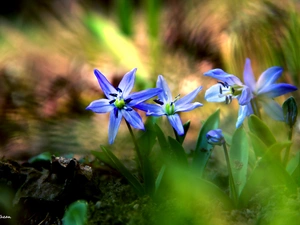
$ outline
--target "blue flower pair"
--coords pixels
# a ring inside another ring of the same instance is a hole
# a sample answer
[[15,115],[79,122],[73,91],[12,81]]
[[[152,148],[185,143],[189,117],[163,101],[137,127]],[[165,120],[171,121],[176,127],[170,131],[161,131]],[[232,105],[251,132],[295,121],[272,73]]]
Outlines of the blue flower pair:
[[[146,112],[146,115],[159,116],[166,115],[170,123],[179,135],[183,135],[184,131],[182,123],[178,114],[176,113],[189,111],[201,106],[203,105],[198,102],[191,103],[203,87],[199,87],[181,99],[177,96],[173,101],[172,95],[167,83],[161,75],[158,78],[156,88],[149,89],[134,93],[130,93],[134,85],[136,69],[134,69],[124,75],[124,76],[117,88],[113,87],[103,74],[100,71],[96,70],[94,72],[101,88],[103,91],[106,98],[93,101],[86,109],[91,110],[96,113],[103,113],[110,112],[109,131],[109,144],[113,143],[117,134],[121,121],[122,117],[133,127],[137,129],[144,129],[144,125],[140,116],[133,108],[136,108]],[[144,103],[149,99],[157,96],[159,97],[153,101],[158,104],[155,104]]]
[[[275,83],[280,77],[283,71],[281,67],[274,66],[264,71],[256,82],[252,69],[250,59],[246,59],[243,76],[245,85],[235,76],[227,73],[220,69],[214,69],[207,72],[203,75],[217,79],[219,82],[208,89],[205,94],[205,99],[209,102],[225,102],[229,105],[233,98],[237,98],[240,106],[236,126],[237,128],[241,126],[245,118],[249,116],[261,106],[268,115],[273,119],[283,121],[284,119],[283,111],[279,104],[275,102],[273,98],[280,96],[293,91],[297,90],[297,87],[284,83]],[[254,103],[258,103],[258,107],[256,110]]]

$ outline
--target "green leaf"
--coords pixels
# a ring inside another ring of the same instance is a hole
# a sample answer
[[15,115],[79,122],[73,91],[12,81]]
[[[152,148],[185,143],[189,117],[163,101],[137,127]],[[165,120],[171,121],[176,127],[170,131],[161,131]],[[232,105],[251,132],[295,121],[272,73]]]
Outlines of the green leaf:
[[267,151],[267,147],[263,141],[253,133],[251,132],[248,133],[252,144],[253,149],[255,153],[256,157],[262,157]]
[[171,137],[168,137],[168,141],[169,141],[172,153],[175,158],[176,162],[180,165],[187,168],[188,164],[187,156],[184,149],[180,143],[178,141]]
[[138,143],[139,148],[141,152],[139,153],[145,157],[148,157],[156,141],[156,135],[155,131],[154,126],[148,119],[145,124],[145,131],[142,131],[140,132],[141,134],[137,141]]
[[219,127],[220,115],[220,111],[219,109],[209,117],[206,121],[201,128],[198,138],[195,150],[195,152],[193,160],[193,164],[192,164],[194,172],[200,176],[202,176],[203,173],[211,154],[211,149],[212,151],[213,146],[208,143],[206,137],[206,133],[211,130],[216,129]]
[[121,162],[111,151],[103,146],[100,147],[113,164],[116,169],[125,177],[132,186],[136,192],[139,196],[143,196],[145,193],[144,189],[142,185],[136,177],[131,174],[131,173]]
[[183,143],[185,138],[190,126],[190,121],[186,122],[183,126],[184,130],[184,135],[181,136],[177,134],[178,133],[174,130],[176,136],[176,140],[181,144]]
[[286,168],[287,172],[291,175],[295,172],[297,167],[299,166],[300,160],[300,152],[297,152],[295,156],[290,160]]
[[293,143],[289,141],[285,142],[278,142],[274,144],[270,147],[268,149],[264,157],[271,161],[273,161],[277,163],[281,164],[281,151],[286,148],[290,146]]
[[27,161],[30,163],[32,163],[40,161],[51,161],[51,153],[49,152],[44,152],[36,156],[32,157]]
[[298,164],[296,168],[295,168],[291,174],[291,175],[297,184],[299,188],[300,184],[300,153],[298,152],[294,158],[298,161]]
[[276,143],[270,147],[265,155],[261,159],[257,164],[246,183],[246,184],[240,196],[240,206],[247,206],[250,199],[258,193],[266,189],[278,186],[281,186],[286,189],[289,194],[295,194],[297,190],[297,186],[295,182],[292,178],[278,161],[276,156],[282,149],[286,147],[288,143]]
[[82,200],[78,200],[80,201],[72,202],[74,203],[70,204],[66,211],[62,220],[64,225],[82,225],[86,224],[87,220],[87,216],[88,206],[87,202]]
[[163,177],[165,173],[166,167],[166,165],[163,165],[159,172],[155,182],[155,192],[156,192],[158,191]]
[[106,154],[103,152],[95,151],[91,151],[91,154],[95,156],[97,159],[115,169],[116,169],[114,164],[107,155],[108,154]]
[[248,123],[250,131],[262,140],[267,147],[269,147],[275,143],[276,141],[275,137],[274,136],[266,124],[256,116],[255,115],[251,115],[248,120]]
[[165,156],[165,157],[169,157],[171,154],[170,150],[170,146],[163,132],[157,124],[154,124],[154,128],[157,136],[158,142],[160,146],[161,150]]
[[232,169],[233,179],[234,179],[237,195],[239,196],[244,186],[245,186],[247,174],[248,164],[249,146],[246,133],[242,127],[239,127],[234,133],[232,140],[232,144],[230,150],[230,155],[229,153]]

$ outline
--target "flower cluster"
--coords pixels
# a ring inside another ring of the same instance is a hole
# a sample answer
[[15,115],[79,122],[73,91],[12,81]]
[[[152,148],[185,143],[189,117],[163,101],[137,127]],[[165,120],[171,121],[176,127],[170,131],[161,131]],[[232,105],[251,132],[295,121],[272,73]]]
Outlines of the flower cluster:
[[[201,86],[183,98],[179,99],[179,95],[173,100],[170,90],[162,75],[159,76],[157,82],[157,87],[134,93],[130,93],[134,85],[136,69],[134,69],[124,75],[124,76],[117,88],[113,87],[111,84],[100,71],[96,70],[94,72],[101,88],[107,98],[93,101],[86,109],[90,110],[96,113],[103,113],[110,112],[109,133],[109,144],[113,143],[117,134],[121,121],[122,117],[133,127],[137,129],[144,129],[144,125],[140,116],[133,108],[136,108],[146,112],[147,115],[158,116],[166,115],[174,129],[175,129],[180,136],[184,134],[183,126],[179,116],[177,113],[180,112],[189,111],[203,105],[197,102],[191,103],[201,89]],[[145,103],[143,102],[155,96],[159,97],[153,101],[158,104],[157,105]]]
[[[109,133],[109,144],[113,143],[117,134],[123,116],[128,124],[137,129],[145,129],[140,115],[133,109],[135,108],[146,112],[146,116],[167,116],[170,123],[178,135],[184,135],[184,129],[178,113],[190,111],[203,105],[198,102],[192,102],[201,90],[201,86],[197,88],[187,95],[181,98],[179,94],[173,98],[169,87],[163,76],[159,75],[157,80],[156,87],[138,92],[134,93],[130,93],[134,86],[136,69],[134,69],[125,74],[117,88],[113,87],[103,74],[97,70],[93,71],[106,98],[93,101],[86,109],[91,110],[96,113],[103,113],[110,112]],[[229,105],[236,97],[240,106],[236,126],[237,128],[241,126],[245,118],[252,114],[259,114],[259,109],[261,106],[272,119],[283,121],[287,120],[282,108],[273,98],[280,96],[293,91],[297,90],[297,87],[284,83],[276,83],[283,71],[281,67],[274,66],[264,71],[256,82],[251,66],[250,59],[246,59],[243,76],[244,78],[244,83],[236,76],[225,72],[221,69],[214,69],[204,73],[204,75],[217,79],[218,83],[210,87],[205,93],[205,99],[209,102],[224,102]],[[145,101],[157,96],[154,100],[155,104],[144,103]],[[214,135],[210,135],[207,139],[214,141]],[[218,134],[218,130],[212,134]]]

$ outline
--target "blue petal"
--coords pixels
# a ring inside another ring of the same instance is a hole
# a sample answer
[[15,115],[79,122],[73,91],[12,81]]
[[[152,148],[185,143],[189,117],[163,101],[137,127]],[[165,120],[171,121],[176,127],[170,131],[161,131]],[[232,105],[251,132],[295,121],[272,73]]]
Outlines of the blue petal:
[[272,84],[266,87],[260,91],[259,90],[258,95],[267,97],[272,98],[274,98],[285,94],[293,91],[297,90],[297,87],[294,86],[289,84],[283,83],[279,83],[281,84]]
[[244,83],[249,87],[252,92],[256,91],[255,90],[256,83],[254,75],[252,70],[251,63],[250,59],[247,58],[245,63],[243,76],[244,80]]
[[238,114],[238,118],[236,124],[236,128],[240,127],[242,124],[245,118],[251,115],[252,113],[253,115],[253,111],[250,103],[246,104],[248,105],[240,105],[239,111]]
[[176,131],[178,135],[183,135],[184,133],[184,131],[182,123],[180,118],[178,114],[173,114],[175,115],[171,115],[167,116],[169,121],[172,126]]
[[118,117],[115,116],[116,113],[113,111],[110,114],[109,131],[108,130],[109,140],[109,144],[113,144],[113,143],[118,132],[119,127],[122,119],[122,112],[116,108],[114,110],[118,110]]
[[109,94],[112,93],[116,93],[116,90],[106,78],[99,70],[95,69],[94,72],[95,75],[102,90],[105,95],[108,99],[112,99],[113,97]]
[[220,86],[222,85],[218,84],[216,84],[210,87],[210,88],[206,90],[205,95],[205,100],[209,102],[225,102],[226,99],[225,96],[220,97]]
[[157,81],[156,86],[157,88],[161,88],[163,91],[158,95],[159,99],[163,101],[164,103],[169,102],[173,101],[172,100],[172,96],[171,92],[167,83],[162,75],[159,75]]
[[165,115],[165,113],[162,106],[157,105],[153,104],[143,103],[139,103],[141,104],[135,105],[135,108],[139,109],[143,111],[145,111],[147,116],[160,116]]
[[108,99],[99,99],[101,100],[96,100],[91,102],[90,105],[85,109],[90,110],[96,113],[105,113],[110,111],[113,110],[114,107],[115,106],[109,103],[110,100]]
[[253,97],[253,95],[249,87],[245,86],[244,87],[241,94],[238,98],[238,100],[240,105],[244,105],[248,104]]
[[230,86],[231,85],[235,84],[242,85],[242,81],[241,83],[240,79],[233,75],[229,74],[225,72],[221,69],[214,69],[209,71],[203,74],[206,76],[208,76],[214,78],[223,82],[227,82]]
[[132,110],[130,111],[122,110],[122,113],[127,122],[130,123],[131,126],[137,129],[140,129],[145,130],[144,125],[140,116],[136,111]]
[[276,82],[277,80],[281,75],[283,70],[281,67],[275,66],[269,68],[261,74],[257,82],[256,87],[256,91],[258,92],[263,91],[263,89]]
[[175,113],[178,112],[185,112],[190,111],[196,108],[203,106],[204,105],[198,102],[193,102],[195,103],[191,103],[184,105],[177,106],[175,102]]
[[133,93],[128,96],[127,99],[132,99],[127,105],[132,107],[149,99],[153,97],[158,95],[158,94],[162,92],[162,89],[158,88],[152,88],[138,92]]
[[135,74],[137,69],[135,67],[134,69],[125,74],[120,83],[119,84],[118,89],[119,87],[122,91],[124,97],[125,99],[127,95],[128,96],[132,89],[134,85],[135,79]]
[[275,120],[284,121],[284,117],[282,108],[278,103],[273,100],[269,98],[261,98],[260,97],[259,102],[263,104],[261,104],[264,110],[271,118]]
[[176,102],[176,106],[180,108],[182,106],[180,105],[185,105],[192,102],[194,99],[202,89],[202,87],[199,87],[187,95],[181,98]]

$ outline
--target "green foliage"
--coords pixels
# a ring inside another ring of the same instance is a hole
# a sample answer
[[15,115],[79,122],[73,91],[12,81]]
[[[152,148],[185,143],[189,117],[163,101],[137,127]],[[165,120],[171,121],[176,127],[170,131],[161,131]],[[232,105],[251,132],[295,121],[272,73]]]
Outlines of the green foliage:
[[263,141],[264,144],[268,147],[269,147],[276,142],[276,140],[274,136],[266,124],[256,116],[255,115],[251,115],[248,120],[248,123],[250,131]]
[[[126,68],[130,69],[134,68],[138,68],[136,81],[138,85],[144,88],[148,87],[152,87],[151,82],[145,82],[145,79],[149,77],[149,74],[140,58],[140,55],[136,48],[131,40],[125,37],[110,21],[99,15],[94,14],[90,13],[84,19],[84,23],[94,36],[98,40],[102,47],[106,49],[109,54],[114,57],[117,62]],[[127,56],[130,52],[130,57]]]
[[220,111],[219,109],[209,117],[205,122],[201,128],[198,138],[195,150],[195,154],[193,160],[193,171],[201,177],[203,173],[208,161],[211,154],[211,149],[212,151],[213,146],[207,142],[206,135],[207,132],[211,130],[216,129],[219,127],[220,118]]
[[232,169],[232,173],[235,184],[235,188],[237,192],[238,197],[239,196],[246,183],[246,181],[248,166],[249,146],[246,133],[242,127],[239,127],[235,132],[232,139],[232,143],[229,156],[230,158]]
[[247,206],[251,197],[260,191],[270,187],[280,186],[285,189],[286,189],[287,193],[292,194],[296,194],[297,186],[294,180],[284,168],[278,160],[278,156],[282,150],[290,144],[290,142],[286,143],[276,143],[267,149],[267,153],[257,162],[257,166],[255,167],[246,183],[246,184],[240,196],[240,206]]
[[177,163],[182,166],[186,168],[187,168],[188,165],[187,156],[183,147],[178,141],[171,137],[168,137],[169,145],[170,143],[171,154],[175,157],[176,163]]
[[51,153],[49,152],[44,152],[36,156],[32,157],[27,161],[30,163],[32,163],[40,161],[51,161]]
[[296,183],[297,183],[298,187],[300,186],[300,152],[297,152],[295,155],[289,162],[286,169],[289,174],[294,178]]
[[87,220],[87,216],[88,206],[87,202],[82,200],[78,200],[80,201],[73,202],[67,209],[62,220],[64,225],[82,225],[86,224]]
[[183,143],[187,133],[190,127],[190,121],[188,121],[184,124],[183,125],[184,131],[184,135],[181,136],[177,134],[177,133],[174,128],[173,128],[176,138],[177,141],[181,144]]
[[123,34],[130,37],[133,33],[133,25],[132,21],[133,13],[133,0],[117,0],[116,3],[116,7],[118,19],[120,30],[121,30]]
[[253,149],[255,153],[256,157],[260,157],[264,155],[266,153],[267,149],[267,147],[265,143],[257,136],[253,133],[252,132],[248,132],[252,145]]
[[103,152],[114,166],[128,181],[132,186],[137,194],[140,196],[144,195],[144,188],[136,177],[132,175],[132,174],[123,164],[109,149],[103,146],[101,146],[101,148]]

